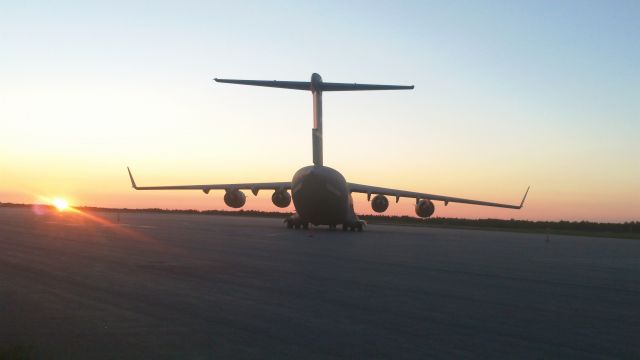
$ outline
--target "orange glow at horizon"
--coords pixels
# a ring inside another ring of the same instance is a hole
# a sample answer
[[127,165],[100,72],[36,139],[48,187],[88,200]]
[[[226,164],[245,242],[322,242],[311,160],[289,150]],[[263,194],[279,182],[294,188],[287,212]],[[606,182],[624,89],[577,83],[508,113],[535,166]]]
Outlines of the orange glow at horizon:
[[[451,203],[447,207],[441,202],[434,202],[436,209],[433,217],[484,218],[538,220],[553,220],[611,222],[638,221],[637,217],[628,216],[638,210],[637,204],[632,201],[622,202],[618,200],[616,208],[599,208],[598,198],[584,197],[574,201],[569,195],[563,196],[537,193],[533,187],[522,210],[506,209]],[[86,198],[91,200],[80,204],[77,200],[73,202],[79,206],[90,206],[110,208],[123,208],[138,209],[153,208],[177,210],[212,210],[235,211],[225,205],[222,199],[224,191],[212,191],[208,196],[199,191],[145,191],[125,190],[129,193],[107,194],[99,194],[81,193],[74,195],[75,199]],[[354,207],[358,215],[379,215],[416,217],[414,210],[415,199],[401,199],[397,204],[391,197],[388,210],[381,214],[374,213],[364,194],[354,194]],[[271,201],[271,191],[261,191],[256,197],[246,191],[247,201],[242,210],[252,210],[272,212],[295,212],[293,204],[283,209],[276,207]],[[509,203],[519,203],[522,194],[516,193],[509,196],[495,196],[470,195],[482,199],[492,200],[497,199]],[[44,202],[53,203],[49,200]]]
[[[552,220],[612,222],[638,221],[640,212],[640,194],[634,185],[633,172],[624,182],[618,181],[615,187],[605,176],[602,180],[592,177],[577,183],[568,173],[561,177],[548,179],[544,176],[530,176],[526,173],[502,179],[504,172],[497,169],[495,174],[473,173],[473,180],[466,179],[461,172],[443,170],[434,174],[429,168],[402,169],[377,175],[363,166],[350,167],[345,162],[333,167],[341,171],[349,181],[394,188],[505,203],[518,204],[528,183],[533,183],[523,209],[516,210],[450,203],[447,207],[441,202],[435,202],[436,210],[433,216],[442,217],[487,218],[537,220]],[[98,168],[90,175],[80,174],[69,178],[66,174],[75,172],[71,168],[64,167],[58,172],[50,172],[42,176],[26,171],[14,177],[10,172],[4,179],[8,188],[23,190],[9,192],[0,188],[0,202],[52,204],[52,198],[35,195],[46,193],[64,194],[69,205],[138,209],[149,208],[172,209],[218,210],[233,211],[222,202],[224,191],[212,191],[207,196],[200,191],[138,191],[131,189],[125,167]],[[194,168],[176,165],[179,171],[170,171],[174,165],[169,164],[164,167],[150,171],[146,169],[134,174],[139,185],[146,185],[280,181],[288,179],[293,171],[279,166],[269,171],[268,165],[260,165],[256,168],[241,169],[237,166],[233,169],[222,172],[207,170],[201,172]],[[261,190],[257,197],[246,191],[247,201],[243,209],[274,212],[294,212],[293,204],[284,210],[274,206],[270,199],[272,191]],[[398,204],[390,197],[390,206],[383,215],[414,216],[414,199],[400,199]],[[356,214],[375,214],[364,194],[353,194]],[[443,165],[442,169],[451,169],[451,166]]]

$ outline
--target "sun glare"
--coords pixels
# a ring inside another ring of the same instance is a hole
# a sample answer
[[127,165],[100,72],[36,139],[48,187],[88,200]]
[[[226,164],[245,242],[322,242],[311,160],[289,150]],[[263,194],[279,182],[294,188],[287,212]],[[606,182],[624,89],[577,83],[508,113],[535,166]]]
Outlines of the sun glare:
[[62,211],[66,210],[69,206],[67,201],[65,199],[59,198],[55,198],[52,200],[52,204],[55,206],[57,210],[62,212]]

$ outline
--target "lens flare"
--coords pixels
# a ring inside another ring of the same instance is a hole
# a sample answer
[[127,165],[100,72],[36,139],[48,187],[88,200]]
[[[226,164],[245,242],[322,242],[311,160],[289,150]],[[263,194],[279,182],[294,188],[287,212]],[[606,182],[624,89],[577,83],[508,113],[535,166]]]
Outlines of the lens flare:
[[69,208],[68,202],[64,199],[60,198],[55,198],[52,200],[52,204],[56,207],[57,210],[61,212]]

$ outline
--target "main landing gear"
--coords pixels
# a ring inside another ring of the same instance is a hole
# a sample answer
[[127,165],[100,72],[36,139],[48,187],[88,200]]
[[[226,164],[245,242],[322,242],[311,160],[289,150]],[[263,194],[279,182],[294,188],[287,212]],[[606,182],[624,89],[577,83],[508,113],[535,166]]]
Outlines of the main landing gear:
[[299,228],[308,229],[309,227],[309,223],[307,222],[302,221],[298,215],[296,214],[295,214],[288,217],[283,221],[289,230],[290,229],[301,229]]
[[[301,229],[299,228],[308,229],[309,227],[309,222],[302,221],[298,214],[295,214],[290,216],[283,220],[283,223],[290,229]],[[348,223],[342,224],[342,231],[355,231],[362,232],[366,226],[366,222],[362,220],[358,220],[353,223]],[[335,230],[337,228],[337,224],[330,224],[329,227],[331,230]]]
[[351,224],[343,224],[342,227],[342,231],[348,231],[346,230],[362,232],[366,224],[365,222],[361,220],[357,220],[355,223]]

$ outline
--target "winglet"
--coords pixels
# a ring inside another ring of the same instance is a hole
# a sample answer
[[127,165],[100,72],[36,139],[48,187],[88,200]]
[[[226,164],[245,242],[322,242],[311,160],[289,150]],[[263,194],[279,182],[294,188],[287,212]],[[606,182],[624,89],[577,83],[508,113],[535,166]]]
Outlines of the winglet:
[[133,177],[131,172],[128,166],[127,169],[130,179],[132,186],[134,189],[138,189],[138,188]]
[[520,205],[519,208],[522,208],[524,204],[526,198],[530,188],[530,186],[529,186],[526,191],[524,195]]

